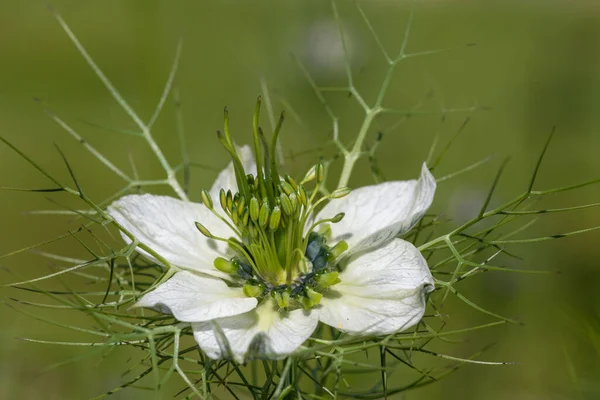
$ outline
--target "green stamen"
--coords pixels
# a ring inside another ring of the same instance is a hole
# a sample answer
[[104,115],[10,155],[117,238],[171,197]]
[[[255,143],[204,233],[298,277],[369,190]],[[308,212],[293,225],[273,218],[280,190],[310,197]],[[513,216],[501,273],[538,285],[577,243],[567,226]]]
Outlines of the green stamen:
[[[198,230],[206,237],[226,243],[235,255],[230,259],[219,257],[214,260],[214,268],[232,276],[232,285],[240,287],[245,296],[261,299],[270,296],[275,300],[280,308],[314,307],[320,303],[324,291],[340,282],[336,267],[337,259],[349,248],[344,240],[331,247],[326,245],[328,223],[338,223],[344,216],[343,212],[331,218],[314,221],[315,210],[322,202],[343,197],[349,193],[349,188],[341,188],[324,197],[321,193],[321,186],[325,179],[325,166],[319,163],[311,168],[300,183],[288,175],[281,178],[275,155],[277,143],[284,119],[283,112],[268,143],[259,124],[261,100],[259,96],[253,120],[254,146],[257,171],[245,171],[230,134],[228,109],[224,114],[224,134],[218,133],[219,139],[232,158],[238,189],[235,193],[221,189],[219,193],[219,202],[224,215],[220,215],[214,208],[213,200],[207,189],[201,192],[202,203],[231,228],[236,237],[226,238],[215,237],[200,221],[196,223]],[[304,185],[315,180],[314,188],[308,190]],[[305,227],[312,223],[307,231]]]

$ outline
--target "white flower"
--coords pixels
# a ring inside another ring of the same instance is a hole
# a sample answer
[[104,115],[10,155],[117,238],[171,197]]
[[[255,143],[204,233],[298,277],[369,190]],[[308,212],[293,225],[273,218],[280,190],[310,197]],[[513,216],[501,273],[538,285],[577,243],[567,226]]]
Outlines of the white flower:
[[[137,305],[172,314],[177,320],[191,323],[195,338],[202,350],[211,358],[232,358],[241,363],[252,357],[282,358],[298,349],[311,335],[320,321],[350,334],[365,335],[386,335],[414,326],[422,317],[425,307],[425,294],[432,290],[434,282],[425,260],[413,245],[396,237],[408,231],[421,218],[432,201],[435,190],[435,180],[424,164],[419,180],[391,182],[361,188],[351,192],[339,191],[324,199],[330,201],[315,217],[313,212],[317,197],[306,194],[303,184],[298,184],[290,178],[275,183],[263,165],[256,166],[249,147],[242,147],[234,157],[238,162],[237,175],[233,163],[220,173],[211,190],[203,193],[203,203],[184,202],[167,196],[131,195],[123,197],[108,207],[109,214],[141,243],[147,246],[178,270],[170,279],[142,297]],[[318,166],[303,182],[313,179],[320,185]],[[217,212],[211,199],[219,199],[223,213]],[[138,250],[147,258],[159,262],[143,250]],[[248,171],[254,175],[246,182]]]

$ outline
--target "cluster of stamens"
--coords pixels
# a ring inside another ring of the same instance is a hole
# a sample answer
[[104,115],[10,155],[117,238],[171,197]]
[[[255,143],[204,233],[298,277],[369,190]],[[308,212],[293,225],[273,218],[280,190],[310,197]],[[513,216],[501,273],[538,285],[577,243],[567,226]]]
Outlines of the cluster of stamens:
[[[215,237],[200,221],[195,224],[201,233],[209,238],[226,242],[234,255],[230,259],[218,258],[214,261],[215,268],[230,275],[242,286],[245,296],[261,298],[271,296],[282,309],[298,304],[309,309],[320,302],[323,290],[339,282],[338,273],[335,269],[335,259],[347,249],[347,245],[343,240],[330,248],[325,243],[330,234],[329,223],[338,223],[344,216],[343,212],[331,218],[314,221],[312,217],[320,204],[327,200],[346,196],[350,190],[344,187],[324,196],[320,194],[325,172],[323,164],[318,164],[311,168],[299,184],[287,174],[283,179],[279,174],[275,157],[275,148],[279,131],[283,121],[282,113],[269,146],[258,123],[260,107],[260,96],[254,116],[255,153],[257,168],[256,175],[246,174],[229,133],[228,114],[225,108],[225,135],[218,131],[218,138],[232,157],[238,188],[237,192],[221,190],[219,194],[220,212],[216,210],[213,200],[207,190],[202,191],[202,203],[232,229],[236,237],[226,238]],[[315,181],[314,189],[308,191],[305,184]]]

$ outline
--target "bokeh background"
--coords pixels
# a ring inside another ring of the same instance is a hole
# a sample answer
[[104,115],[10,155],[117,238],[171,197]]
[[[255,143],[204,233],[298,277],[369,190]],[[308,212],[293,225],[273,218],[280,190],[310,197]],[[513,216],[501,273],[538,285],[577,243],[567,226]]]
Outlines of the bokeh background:
[[[458,223],[476,213],[504,156],[512,157],[494,200],[495,204],[523,192],[544,142],[554,125],[557,133],[545,159],[536,188],[545,189],[583,182],[600,176],[600,4],[596,1],[516,1],[422,0],[417,6],[408,52],[447,49],[439,54],[411,59],[400,64],[384,104],[406,110],[418,104],[431,115],[416,116],[398,125],[399,117],[382,117],[371,131],[371,143],[379,129],[385,134],[375,160],[386,179],[414,178],[436,135],[445,144],[468,117],[472,120],[436,170],[441,177],[493,153],[497,158],[479,169],[441,184],[433,209]],[[190,159],[212,168],[195,168],[191,183],[192,197],[197,198],[201,188],[210,185],[217,169],[227,164],[213,132],[222,124],[222,106],[228,105],[238,141],[249,142],[251,114],[263,80],[268,86],[274,109],[289,111],[282,139],[290,171],[299,174],[321,155],[330,153],[331,123],[291,54],[303,61],[318,85],[333,86],[345,84],[343,61],[331,8],[328,1],[141,1],[56,0],[52,1],[109,78],[144,119],[150,118],[166,80],[180,36],[185,42],[176,84],[180,94]],[[600,394],[600,232],[511,248],[525,259],[514,266],[562,272],[549,275],[487,274],[467,282],[461,291],[496,313],[519,319],[525,326],[504,326],[463,336],[463,341],[444,349],[451,355],[466,356],[488,344],[496,344],[481,357],[486,360],[517,362],[508,366],[467,366],[435,385],[403,395],[407,399],[596,399]],[[124,170],[131,171],[130,156],[144,179],[161,179],[162,171],[141,139],[94,127],[90,123],[123,129],[135,127],[82,59],[42,0],[5,0],[0,3],[0,133],[65,181],[68,175],[53,144],[63,149],[90,197],[102,200],[124,185],[50,119],[43,109],[51,108]],[[62,365],[63,361],[84,354],[80,349],[23,342],[20,337],[53,340],[75,340],[75,335],[2,306],[0,313],[0,399],[76,399],[93,397],[118,384],[128,361],[128,354],[109,354]],[[59,196],[4,191],[0,193],[0,255],[55,237],[78,224],[68,217],[28,215],[27,211],[59,208],[47,198],[69,203]],[[386,70],[384,59],[352,2],[339,0],[339,8],[348,39],[357,90],[372,102]],[[361,5],[391,54],[397,53],[411,7],[407,1],[361,1]],[[520,237],[559,233],[600,225],[600,212],[592,207],[565,215],[546,215]],[[5,146],[0,146],[0,186],[47,187],[49,182]],[[28,253],[1,259],[0,283],[49,272],[49,261]],[[170,98],[155,128],[155,136],[173,165],[179,161],[175,107]],[[354,100],[343,92],[328,98],[341,122],[343,141],[355,136],[363,116]],[[600,201],[599,186],[591,186],[545,199],[543,206],[570,206]],[[456,302],[444,310],[456,327],[486,322],[490,319]],[[373,182],[368,162],[361,161],[351,183],[356,186]],[[65,255],[82,251],[67,241],[51,249]],[[2,298],[28,298],[28,293],[3,287]],[[146,392],[125,391],[114,398],[146,398]],[[479,106],[476,112],[452,113],[441,110]],[[72,323],[93,324],[77,315],[64,316]]]

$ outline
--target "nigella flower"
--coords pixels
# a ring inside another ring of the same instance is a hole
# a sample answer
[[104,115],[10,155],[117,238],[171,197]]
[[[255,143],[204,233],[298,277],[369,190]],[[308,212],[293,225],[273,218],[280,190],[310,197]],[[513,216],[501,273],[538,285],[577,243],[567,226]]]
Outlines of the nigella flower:
[[[109,206],[108,213],[138,241],[149,247],[176,271],[169,279],[142,297],[137,305],[172,314],[177,320],[190,323],[198,345],[211,359],[232,358],[241,363],[252,357],[282,358],[298,349],[311,335],[320,321],[352,335],[387,335],[412,327],[421,319],[425,308],[425,294],[432,290],[434,282],[425,260],[412,244],[397,237],[412,228],[431,204],[436,187],[435,180],[424,164],[419,180],[388,182],[353,190],[342,188],[322,197],[319,193],[324,171],[321,165],[314,166],[300,183],[288,176],[280,177],[273,152],[280,124],[268,149],[263,138],[255,120],[255,161],[249,147],[237,148],[232,141],[226,124],[225,135],[218,135],[233,160],[219,175],[211,190],[202,192],[202,203],[185,202],[171,197],[146,194],[125,196]],[[142,250],[138,250],[149,259],[160,262]]]

